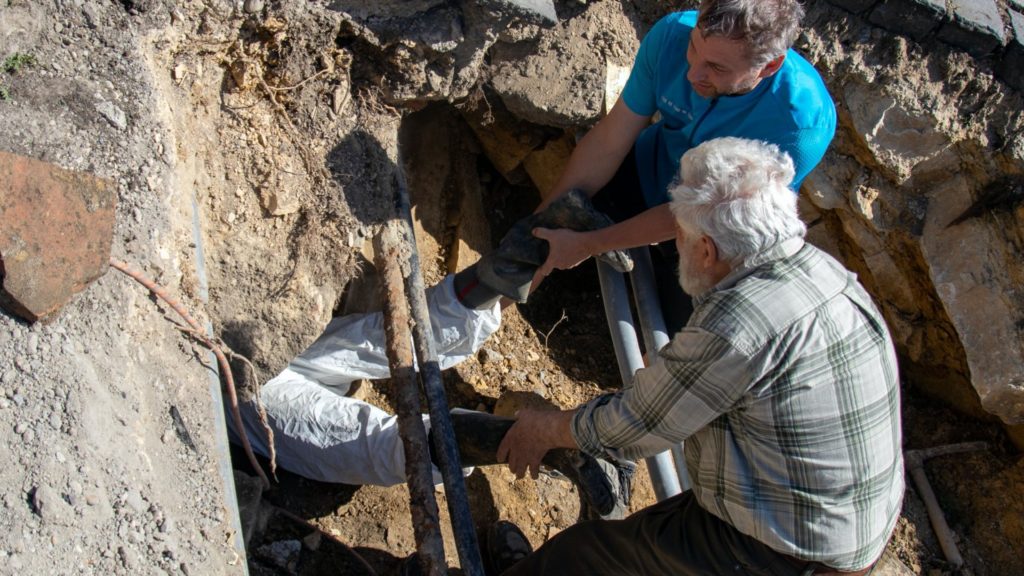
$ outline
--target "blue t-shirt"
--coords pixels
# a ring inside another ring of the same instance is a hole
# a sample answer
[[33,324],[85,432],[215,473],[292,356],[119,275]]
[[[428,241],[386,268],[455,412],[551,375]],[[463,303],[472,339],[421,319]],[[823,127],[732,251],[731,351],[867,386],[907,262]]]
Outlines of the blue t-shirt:
[[660,111],[661,119],[641,133],[635,145],[637,166],[645,199],[649,207],[669,201],[667,188],[677,173],[680,159],[687,150],[707,140],[724,136],[744,137],[773,143],[792,157],[795,167],[795,176],[790,188],[797,190],[801,181],[821,160],[835,132],[836,120],[835,106],[819,74],[806,60],[791,49],[777,72],[759,82],[755,89],[746,94],[706,99],[695,92],[686,77],[689,67],[686,55],[691,32],[696,24],[698,12],[690,11],[671,14],[661,19],[644,38],[621,98],[632,112],[646,117]]

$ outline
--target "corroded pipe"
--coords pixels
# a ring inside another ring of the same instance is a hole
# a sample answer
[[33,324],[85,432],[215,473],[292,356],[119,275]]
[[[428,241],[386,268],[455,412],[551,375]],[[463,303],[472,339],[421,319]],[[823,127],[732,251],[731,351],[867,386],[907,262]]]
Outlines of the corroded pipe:
[[410,314],[408,302],[404,292],[404,266],[409,267],[409,248],[402,232],[404,221],[393,221],[384,226],[382,231],[374,240],[377,266],[382,278],[384,328],[386,336],[386,348],[394,393],[393,401],[395,405],[400,436],[403,443],[407,481],[410,495],[410,506],[419,562],[424,574],[438,576],[448,573],[440,527],[438,506],[433,491],[433,477],[427,433],[421,417],[421,410],[410,330]]
[[409,251],[409,263],[408,274],[405,278],[405,288],[413,318],[412,333],[422,386],[429,410],[434,450],[443,479],[453,531],[463,573],[467,576],[484,576],[483,563],[469,506],[469,500],[462,472],[457,445],[432,334],[425,292],[413,230],[411,207],[400,159],[395,175],[396,207],[404,227],[404,233]]

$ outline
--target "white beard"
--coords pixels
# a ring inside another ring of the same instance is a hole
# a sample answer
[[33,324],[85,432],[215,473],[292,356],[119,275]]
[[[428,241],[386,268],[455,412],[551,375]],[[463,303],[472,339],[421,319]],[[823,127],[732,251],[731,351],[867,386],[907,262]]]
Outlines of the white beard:
[[679,260],[678,277],[679,283],[684,292],[692,297],[696,297],[710,290],[714,284],[711,279],[697,271],[688,258],[688,254],[684,254],[690,252],[691,246],[685,245],[679,253]]

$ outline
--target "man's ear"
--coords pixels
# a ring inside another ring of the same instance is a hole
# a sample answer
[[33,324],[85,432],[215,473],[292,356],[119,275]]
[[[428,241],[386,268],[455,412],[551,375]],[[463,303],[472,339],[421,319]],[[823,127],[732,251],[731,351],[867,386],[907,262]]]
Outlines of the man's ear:
[[758,75],[759,78],[765,78],[771,76],[779,70],[783,64],[786,56],[782,54],[764,65]]
[[715,266],[719,260],[717,247],[713,240],[708,235],[702,235],[699,241],[700,245],[699,252],[699,260],[703,268],[709,269]]

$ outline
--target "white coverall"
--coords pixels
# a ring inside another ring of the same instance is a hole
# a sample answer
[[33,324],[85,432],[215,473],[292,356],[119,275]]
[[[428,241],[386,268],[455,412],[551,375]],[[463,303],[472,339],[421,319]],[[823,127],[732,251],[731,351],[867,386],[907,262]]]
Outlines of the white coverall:
[[[406,482],[404,451],[398,432],[397,417],[365,402],[345,396],[351,383],[359,379],[382,379],[390,376],[386,354],[382,312],[335,317],[315,342],[261,389],[261,398],[274,434],[277,465],[285,469],[315,480],[356,485],[366,484],[387,486]],[[462,305],[455,296],[453,276],[449,275],[439,284],[425,292],[440,368],[446,369],[459,363],[478,351],[486,340],[500,325],[501,313],[498,303],[485,310],[473,310]],[[268,457],[266,437],[253,404],[247,403],[241,406],[242,418],[254,451]],[[227,421],[232,434],[237,434],[231,417]],[[441,477],[435,467],[435,483],[440,483]],[[429,418],[424,414],[424,423],[429,428]]]

